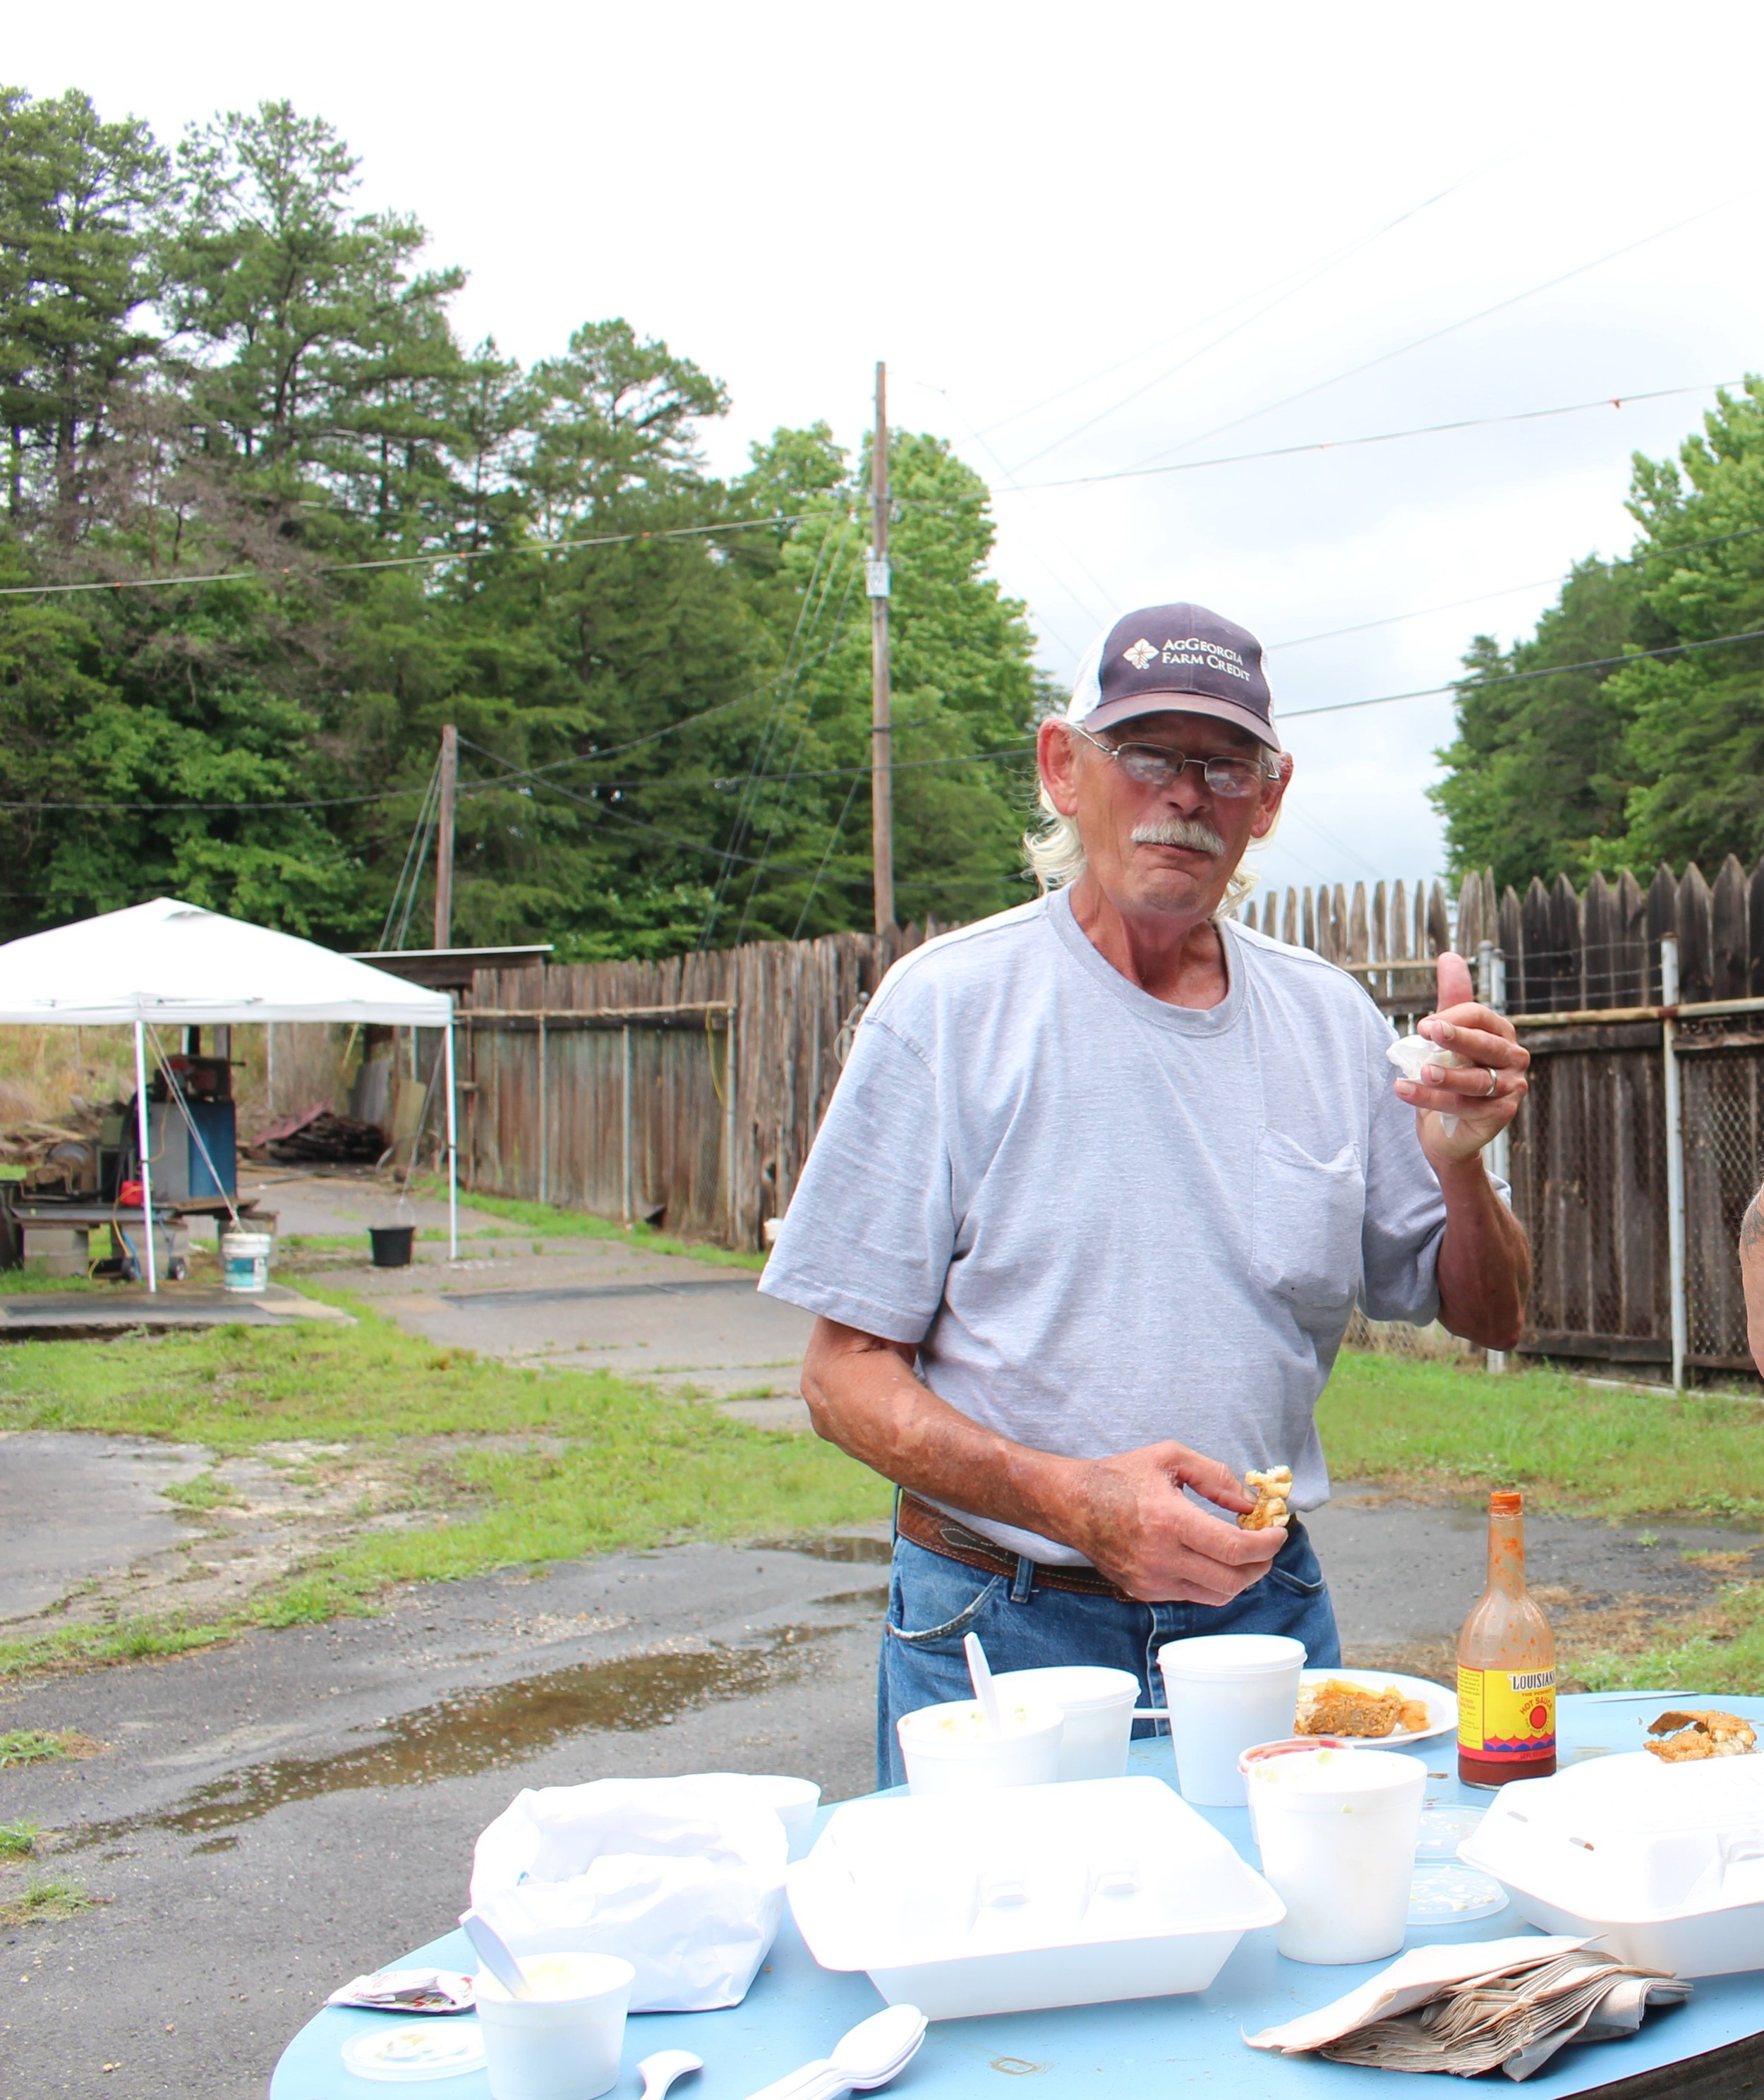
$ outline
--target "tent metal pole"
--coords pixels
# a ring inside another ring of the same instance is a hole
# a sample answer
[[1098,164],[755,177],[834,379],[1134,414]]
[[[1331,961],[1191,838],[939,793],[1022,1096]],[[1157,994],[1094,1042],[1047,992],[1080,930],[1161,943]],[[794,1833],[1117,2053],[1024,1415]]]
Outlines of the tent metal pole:
[[143,1021],[138,1017],[134,1026],[134,1046],[137,1097],[137,1130],[142,1191],[142,1203],[147,1285],[150,1294],[157,1293],[157,1272],[154,1245],[150,1162],[151,1140]]
[[446,1028],[444,1043],[448,1185],[450,1263],[458,1260],[457,1197],[456,1096],[454,1027],[451,1017]]

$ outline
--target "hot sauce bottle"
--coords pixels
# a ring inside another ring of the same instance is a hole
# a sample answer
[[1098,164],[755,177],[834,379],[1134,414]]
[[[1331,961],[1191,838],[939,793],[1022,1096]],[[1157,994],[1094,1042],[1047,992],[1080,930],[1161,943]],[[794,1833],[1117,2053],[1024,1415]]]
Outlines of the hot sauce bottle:
[[1556,1771],[1556,1674],[1553,1633],[1541,1609],[1528,1594],[1525,1582],[1522,1497],[1516,1492],[1496,1491],[1489,1498],[1487,1586],[1462,1627],[1458,1643],[1458,1776],[1466,1785],[1493,1789],[1515,1780],[1548,1776]]

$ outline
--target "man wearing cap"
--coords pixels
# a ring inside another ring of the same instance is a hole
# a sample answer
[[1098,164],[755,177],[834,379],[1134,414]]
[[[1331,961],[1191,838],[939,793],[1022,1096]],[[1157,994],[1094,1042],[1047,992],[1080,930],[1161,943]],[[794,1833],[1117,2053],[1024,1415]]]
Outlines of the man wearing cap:
[[[928,943],[894,965],[867,1011],[760,1287],[818,1315],[801,1381],[816,1430],[898,1484],[893,1583],[882,1657],[878,1750],[883,1784],[902,1776],[893,1723],[905,1711],[968,1694],[964,1635],[979,1633],[994,1670],[1086,1662],[1133,1670],[1153,1705],[1157,1649],[1172,1639],[1227,1631],[1293,1635],[1321,1666],[1340,1661],[1332,1608],[1302,1520],[1329,1493],[1313,1414],[1356,1299],[1373,1319],[1430,1321],[1497,1349],[1519,1339],[1529,1280],[1527,1243],[1480,1157],[1524,1095],[1527,1057],[1506,1020],[1476,1004],[1461,958],[1439,959],[1439,1009],[1421,1031],[1462,1061],[1395,1079],[1389,1025],[1352,977],[1226,917],[1245,849],[1272,830],[1290,775],[1255,638],[1201,607],[1179,602],[1128,614],[1087,655],[1065,716],[1043,722],[1038,746],[1045,826],[1026,842],[1044,893],[1037,900]],[[1246,1473],[1286,1465],[1294,1475],[1290,1526],[1243,1529]]]

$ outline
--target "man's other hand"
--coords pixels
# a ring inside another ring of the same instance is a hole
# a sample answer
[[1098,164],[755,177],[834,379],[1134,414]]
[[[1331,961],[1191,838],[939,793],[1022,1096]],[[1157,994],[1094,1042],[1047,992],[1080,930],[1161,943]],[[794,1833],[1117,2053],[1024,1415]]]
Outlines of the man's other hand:
[[1127,1594],[1144,1602],[1190,1602],[1212,1607],[1227,1604],[1263,1577],[1286,1539],[1280,1527],[1247,1532],[1202,1510],[1183,1492],[1186,1486],[1219,1507],[1248,1512],[1255,1502],[1227,1467],[1168,1440],[1084,1464],[1072,1524],[1062,1534]]

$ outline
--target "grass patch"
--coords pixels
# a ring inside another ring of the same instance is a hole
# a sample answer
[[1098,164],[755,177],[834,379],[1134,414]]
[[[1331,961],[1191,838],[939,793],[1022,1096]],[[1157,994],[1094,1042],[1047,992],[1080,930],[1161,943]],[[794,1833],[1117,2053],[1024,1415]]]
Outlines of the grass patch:
[[0,1824],[0,1859],[14,1859],[31,1856],[42,1825],[33,1821],[23,1820]]
[[[730,1249],[711,1243],[689,1241],[657,1231],[639,1222],[628,1226],[590,1214],[534,1202],[461,1190],[461,1207],[505,1219],[548,1238],[615,1240],[658,1253],[683,1256],[712,1264],[758,1271],[764,1269],[766,1257],[761,1252]],[[446,1198],[446,1181],[434,1176],[419,1176],[412,1185],[430,1198]]]
[[71,1759],[77,1755],[84,1740],[71,1731],[46,1732],[20,1729],[0,1732],[0,1767],[55,1759]]
[[159,1490],[164,1498],[183,1508],[199,1512],[239,1503],[243,1498],[237,1492],[218,1481],[211,1469],[186,1482],[174,1484]]
[[0,1906],[0,1926],[14,1927],[64,1920],[94,1906],[95,1900],[78,1882],[65,1878],[38,1880],[28,1886],[21,1897]]
[[1525,1489],[1531,1507],[1623,1519],[1650,1515],[1694,1515],[1727,1523],[1764,1519],[1764,1406],[1749,1398],[1664,1390],[1657,1396],[1594,1388],[1559,1373],[1528,1370],[1497,1377],[1444,1364],[1415,1363],[1373,1353],[1343,1352],[1319,1407],[1319,1426],[1334,1476],[1400,1488],[1420,1484],[1437,1491],[1481,1493],[1495,1486]]
[[[886,1518],[890,1490],[877,1476],[817,1438],[755,1429],[710,1409],[677,1405],[611,1374],[511,1367],[414,1337],[347,1293],[311,1286],[311,1294],[351,1311],[358,1324],[137,1333],[107,1343],[9,1343],[0,1427],[147,1435],[232,1454],[294,1440],[339,1445],[403,1481],[397,1503],[410,1521],[395,1529],[357,1531],[322,1549],[293,1576],[214,1619],[147,1615],[105,1623],[64,1621],[0,1645],[0,1673],[178,1652],[253,1626],[309,1622],[368,1608],[393,1583],[469,1576],[500,1567],[678,1541],[834,1529]],[[485,1452],[481,1438],[523,1432],[545,1438],[545,1452]],[[172,1495],[192,1507],[212,1506],[222,1495],[205,1475]]]

